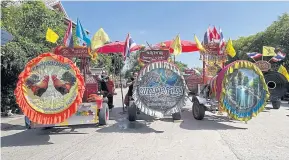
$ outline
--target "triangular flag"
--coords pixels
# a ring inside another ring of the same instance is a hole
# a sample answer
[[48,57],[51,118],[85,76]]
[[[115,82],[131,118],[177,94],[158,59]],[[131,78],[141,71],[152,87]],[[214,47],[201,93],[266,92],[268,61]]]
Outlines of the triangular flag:
[[173,54],[178,55],[182,53],[182,49],[180,37],[178,34],[171,45],[171,48],[175,50],[174,51]]
[[55,42],[57,41],[59,37],[52,29],[48,28],[46,34],[46,40],[53,43],[57,43]]
[[205,51],[205,49],[202,45],[198,39],[196,35],[194,35],[194,38],[197,45],[197,48],[201,51]]
[[235,58],[236,53],[232,43],[232,41],[230,38],[229,40],[226,47],[226,53],[233,58],[234,56]]
[[278,70],[278,72],[285,76],[287,80],[288,82],[289,80],[289,75],[286,69],[283,65],[281,65]]
[[109,37],[108,36],[103,29],[104,28],[100,28],[94,35],[91,41],[91,46],[92,50],[94,50],[100,47],[105,44],[105,43],[110,41]]

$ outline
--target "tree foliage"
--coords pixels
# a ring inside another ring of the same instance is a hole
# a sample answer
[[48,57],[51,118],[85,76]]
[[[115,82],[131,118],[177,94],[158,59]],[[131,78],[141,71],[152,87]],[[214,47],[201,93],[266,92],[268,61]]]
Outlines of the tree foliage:
[[15,98],[13,93],[18,79],[18,76],[25,66],[28,61],[42,53],[48,52],[57,45],[46,41],[46,32],[48,27],[55,31],[59,36],[58,42],[62,42],[66,29],[67,29],[64,23],[64,15],[58,12],[48,9],[43,2],[39,1],[25,1],[17,4],[12,4],[15,2],[1,2],[1,27],[9,32],[13,35],[14,39],[1,48],[1,79],[2,83],[1,90],[1,95],[2,101],[1,110],[3,110],[3,107],[18,108],[15,102]]
[[113,74],[118,75],[120,74],[122,69],[124,65],[124,61],[122,56],[120,54],[116,54],[110,53],[112,54],[98,54],[98,56],[97,60],[92,62],[92,67],[99,68],[105,68],[105,69],[109,74]]
[[[263,46],[271,46],[276,48],[280,48],[283,52],[287,54],[285,60],[276,63],[272,63],[272,69],[275,70],[283,63],[286,68],[289,69],[289,19],[289,15],[288,13],[284,13],[283,15],[278,18],[278,20],[273,22],[265,31],[257,33],[257,34],[246,37],[241,37],[233,42],[235,50],[236,50],[237,54],[236,58],[230,58],[228,63],[230,63],[238,58],[239,59],[252,61],[253,63],[253,60],[249,58],[246,54],[246,53],[251,52],[255,52],[262,53],[262,50]],[[263,59],[268,61],[272,57],[262,57],[265,58]]]
[[188,65],[183,63],[180,61],[175,61],[175,65],[178,67],[181,72],[184,72],[185,69],[188,68]]

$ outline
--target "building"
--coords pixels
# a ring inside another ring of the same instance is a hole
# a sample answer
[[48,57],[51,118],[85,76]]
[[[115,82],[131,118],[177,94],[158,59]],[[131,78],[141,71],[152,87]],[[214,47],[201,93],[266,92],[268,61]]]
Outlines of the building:
[[[67,26],[69,23],[69,17],[64,8],[61,2],[59,1],[61,0],[42,0],[49,9],[56,10],[64,14],[65,16],[64,24],[65,23]],[[74,29],[76,27],[76,23],[72,21]],[[90,33],[87,29],[86,31],[88,35]]]

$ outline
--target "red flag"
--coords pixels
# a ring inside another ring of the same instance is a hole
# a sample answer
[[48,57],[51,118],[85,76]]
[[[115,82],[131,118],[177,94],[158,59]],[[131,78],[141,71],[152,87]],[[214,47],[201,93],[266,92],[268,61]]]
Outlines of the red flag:
[[208,30],[209,40],[210,43],[214,37],[214,35],[209,26]]
[[213,37],[215,40],[219,40],[220,39],[220,35],[217,30],[215,26],[214,27],[212,33],[213,31]]

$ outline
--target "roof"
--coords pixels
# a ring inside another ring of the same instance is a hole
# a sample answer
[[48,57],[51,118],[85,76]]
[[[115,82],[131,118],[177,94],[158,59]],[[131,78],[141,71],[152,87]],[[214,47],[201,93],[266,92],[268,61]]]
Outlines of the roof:
[[[68,15],[65,10],[61,2],[59,1],[61,0],[42,0],[45,4],[47,7],[48,8],[53,10],[57,10],[63,13],[64,13],[65,17],[65,20],[64,22],[67,26],[69,21],[70,20]],[[72,21],[74,29],[76,27],[76,23]],[[91,33],[89,31],[85,29],[85,30],[87,33],[87,34]]]

